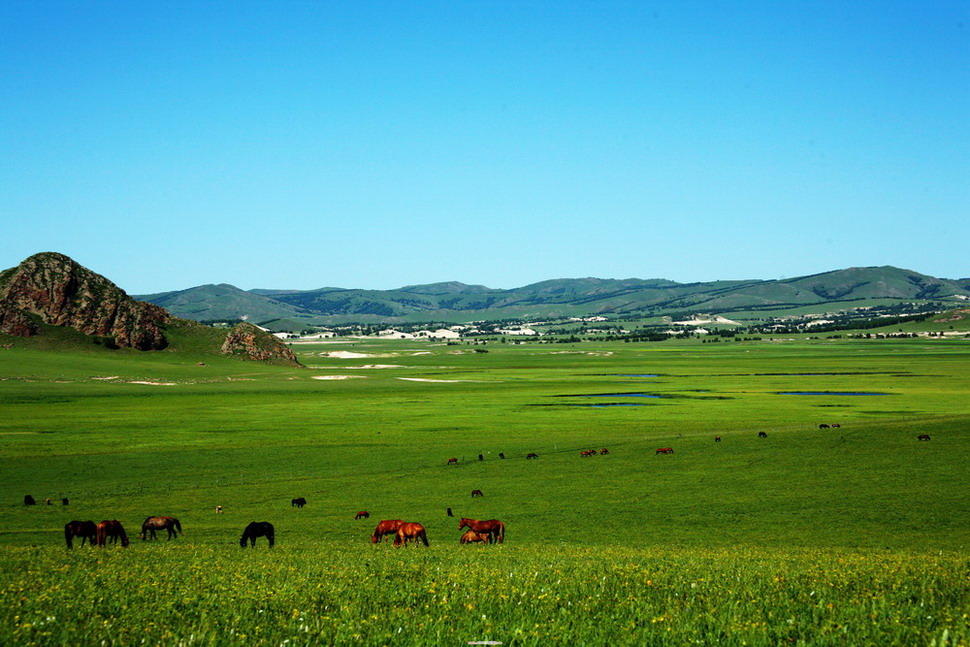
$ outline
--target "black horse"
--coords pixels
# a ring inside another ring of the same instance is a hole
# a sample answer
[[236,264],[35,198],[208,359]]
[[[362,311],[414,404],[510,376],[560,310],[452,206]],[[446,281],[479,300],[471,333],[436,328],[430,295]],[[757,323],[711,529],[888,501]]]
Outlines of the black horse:
[[275,539],[275,531],[273,525],[268,522],[254,522],[248,524],[240,540],[240,546],[245,548],[248,539],[252,547],[255,547],[256,538],[261,537],[266,537],[270,548],[274,547]]
[[24,496],[24,505],[27,506],[31,506],[36,505],[36,500],[30,495],[28,494]]
[[90,546],[94,546],[97,542],[97,525],[92,521],[79,521],[75,520],[70,522],[65,525],[64,529],[66,544],[68,549],[73,548],[73,537],[80,537],[82,547],[86,539]]
[[291,507],[293,506],[301,508],[308,503],[304,497],[300,497],[291,500]]

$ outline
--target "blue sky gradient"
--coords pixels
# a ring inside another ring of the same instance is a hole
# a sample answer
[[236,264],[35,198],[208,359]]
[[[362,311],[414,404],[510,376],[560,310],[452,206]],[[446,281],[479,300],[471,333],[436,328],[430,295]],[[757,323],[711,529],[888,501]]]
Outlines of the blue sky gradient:
[[36,251],[61,251],[138,295],[225,281],[243,288],[393,287],[449,280],[506,288],[561,277],[667,278],[679,281],[788,277],[859,265],[894,265],[952,279],[970,276],[970,2],[246,2],[206,3],[0,2],[0,267],[11,267]]

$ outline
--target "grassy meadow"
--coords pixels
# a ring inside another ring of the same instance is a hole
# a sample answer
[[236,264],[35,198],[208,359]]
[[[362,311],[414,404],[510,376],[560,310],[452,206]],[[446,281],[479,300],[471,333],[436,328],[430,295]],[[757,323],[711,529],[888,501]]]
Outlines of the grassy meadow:
[[[16,344],[0,351],[0,644],[458,644],[490,640],[507,644],[970,645],[970,478],[970,340],[766,340],[710,344],[700,342],[452,345],[410,341],[365,341],[293,346],[306,369],[275,367],[210,356],[175,341],[172,352],[109,351],[89,345],[55,353]],[[62,526],[71,520],[119,519],[133,538],[130,548],[65,549]],[[425,524],[431,547],[399,549],[369,543],[370,531],[382,517]],[[458,517],[504,520],[508,535],[504,545],[459,547]],[[141,542],[136,533],[148,515],[175,515],[185,531],[177,540]],[[276,525],[277,547],[239,548],[240,532],[253,519]],[[70,506],[43,505],[46,497],[69,497]],[[596,448],[611,453],[582,459],[579,451]],[[300,495],[309,501],[302,510],[289,505]],[[40,505],[24,507],[23,495],[33,495]],[[371,519],[354,521],[357,510],[369,510]]]

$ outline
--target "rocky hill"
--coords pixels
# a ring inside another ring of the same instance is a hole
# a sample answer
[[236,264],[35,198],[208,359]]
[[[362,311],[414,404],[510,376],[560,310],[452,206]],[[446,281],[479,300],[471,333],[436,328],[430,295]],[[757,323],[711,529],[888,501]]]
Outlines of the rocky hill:
[[[0,333],[18,337],[30,337],[42,334],[52,327],[69,328],[86,335],[104,340],[106,346],[151,351],[169,348],[169,341],[166,332],[178,328],[185,334],[198,339],[204,348],[213,331],[194,322],[175,317],[158,305],[136,300],[108,279],[80,265],[67,256],[50,251],[30,256],[16,267],[0,272]],[[289,348],[272,335],[246,323],[232,329],[209,351],[246,359],[300,365]]]

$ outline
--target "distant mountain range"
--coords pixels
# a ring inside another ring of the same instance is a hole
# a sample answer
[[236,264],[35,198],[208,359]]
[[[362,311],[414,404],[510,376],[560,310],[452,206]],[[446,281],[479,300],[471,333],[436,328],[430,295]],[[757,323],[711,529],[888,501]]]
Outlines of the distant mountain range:
[[512,289],[494,289],[483,286],[451,282],[407,286],[393,290],[346,289],[329,287],[306,291],[257,289],[246,291],[227,284],[204,285],[183,290],[138,296],[140,300],[158,305],[178,316],[199,321],[234,320],[244,318],[257,323],[285,322],[299,324],[443,322],[595,316],[618,317],[642,317],[699,312],[710,313],[741,313],[754,317],[761,313],[790,311],[821,312],[897,302],[920,302],[965,303],[970,297],[970,279],[942,279],[891,266],[850,268],[783,280],[743,280],[682,283],[661,279],[555,279]]

